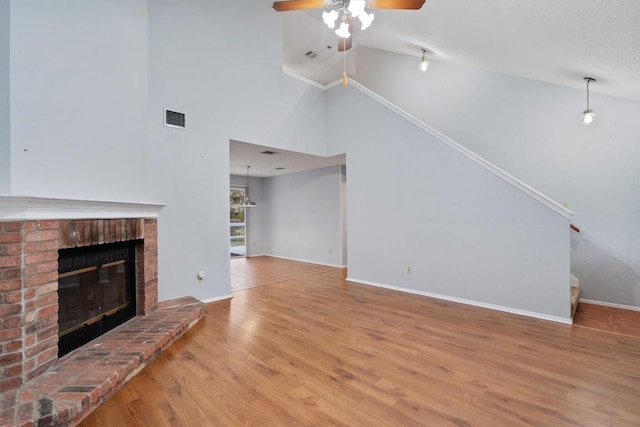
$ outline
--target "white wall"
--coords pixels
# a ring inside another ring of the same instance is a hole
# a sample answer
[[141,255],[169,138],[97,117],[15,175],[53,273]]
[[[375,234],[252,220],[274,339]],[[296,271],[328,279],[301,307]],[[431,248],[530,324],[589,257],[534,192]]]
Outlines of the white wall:
[[[321,155],[326,154],[325,105],[324,92],[281,74],[281,27],[279,14],[273,13],[270,3],[241,0],[229,2],[213,2],[206,0],[155,0],[149,2],[149,169],[152,198],[169,204],[161,213],[159,222],[160,300],[189,294],[201,299],[219,298],[230,293],[228,236],[229,140],[234,139],[263,145]],[[162,126],[162,107],[174,108],[187,114],[187,130],[177,130]],[[201,282],[196,281],[196,273],[201,270],[207,271],[207,278]]]
[[341,232],[342,210],[341,195],[343,174],[341,165],[308,171],[266,178],[264,187],[268,213],[268,247],[267,251],[269,255],[335,266],[343,266],[343,242]]
[[346,177],[346,165],[342,165],[340,171],[341,176],[340,191],[341,215],[341,246],[342,250],[341,265],[346,267],[348,264],[348,256],[347,258],[348,250],[348,242],[347,235],[348,237],[347,221],[348,213],[347,204],[347,189],[348,187]]
[[[346,99],[342,105],[332,92],[329,110],[325,93],[282,74],[280,16],[272,11],[271,4],[245,0],[222,3],[203,0],[99,0],[88,2],[73,0],[17,0],[10,4],[11,118],[11,193],[58,197],[163,202],[168,204],[159,217],[159,298],[163,300],[189,294],[207,300],[230,294],[228,241],[229,139],[233,139],[318,155],[327,155],[327,110],[333,117],[329,129],[352,113],[353,99]],[[373,107],[380,122],[362,116],[357,130],[348,122],[340,134],[331,133],[330,148],[342,137],[360,141],[348,155],[358,168],[349,171],[349,262],[360,272],[364,263],[375,266],[370,277],[404,285],[407,278],[397,273],[396,264],[408,262],[392,254],[393,266],[385,274],[384,242],[372,242],[370,231],[379,225],[381,235],[394,236],[383,221],[393,220],[389,206],[368,218],[379,191],[393,184],[421,182],[422,174],[394,168],[391,183],[383,185],[379,171],[400,141],[385,137],[388,121],[413,140],[413,127],[403,120],[399,126],[393,113]],[[173,129],[161,125],[164,106],[187,113],[187,130]],[[408,141],[410,150],[399,151],[389,164],[402,164],[422,158],[421,146]],[[414,214],[409,225],[422,234],[434,231],[422,226],[420,215]],[[554,289],[549,294],[549,312],[560,312]],[[386,155],[365,149],[370,141],[382,144]],[[416,246],[414,265],[419,265],[422,248]],[[195,280],[198,270],[208,273],[204,282]],[[550,261],[548,274],[554,275],[558,267]],[[527,306],[527,302],[505,301],[518,307]],[[236,33],[240,22],[243,31],[236,38],[227,35]],[[364,100],[363,109],[369,111],[370,100]],[[537,249],[529,244],[521,254]],[[431,277],[416,273],[410,279]],[[450,295],[459,292],[455,281]],[[549,230],[554,231],[555,223],[550,219]],[[563,262],[563,254],[557,254],[558,263]],[[409,183],[406,192],[416,193]],[[351,178],[360,184],[353,188]],[[509,219],[502,228],[512,225]]]
[[9,61],[10,49],[10,3],[6,1],[0,1],[0,194],[9,192],[10,188],[10,73]]
[[14,0],[11,4],[10,50],[11,72],[11,192],[16,194],[127,201],[146,201],[147,87],[147,0],[78,1]]
[[[572,234],[571,270],[579,279],[584,298],[640,307],[640,106],[637,102],[597,94],[597,82],[591,85],[591,106],[599,116],[592,127],[582,127],[577,119],[586,106],[585,91],[439,62],[435,58],[426,74],[419,72],[417,66],[418,58],[359,47],[357,51],[357,78],[359,82],[409,113],[557,201],[568,201],[570,209],[576,213],[572,222],[581,228],[581,235]],[[579,81],[583,74],[575,74]]]
[[[96,0],[92,1],[64,0],[20,0],[11,2],[11,193],[57,197],[158,202],[167,204],[159,216],[159,300],[189,295],[209,301],[230,294],[228,239],[229,139],[234,139],[319,155],[326,155],[325,93],[281,73],[281,23],[270,4],[244,0],[223,3],[200,0]],[[162,125],[164,106],[187,114],[187,130],[168,128]],[[208,274],[200,283],[195,276],[201,270]]]
[[533,313],[557,319],[569,320],[569,224],[568,219],[524,193],[442,142],[354,88],[339,86],[328,92],[330,140],[347,140],[348,178],[348,237],[349,277],[355,280],[397,287],[417,292],[439,295]]

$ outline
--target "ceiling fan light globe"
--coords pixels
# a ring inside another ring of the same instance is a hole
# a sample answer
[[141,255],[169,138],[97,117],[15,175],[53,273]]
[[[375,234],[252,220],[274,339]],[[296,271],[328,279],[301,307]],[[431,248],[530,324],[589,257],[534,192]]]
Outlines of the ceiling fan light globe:
[[580,115],[580,120],[583,125],[586,126],[590,126],[593,122],[597,116],[592,110],[585,110],[581,116]]
[[430,64],[426,59],[422,59],[419,64],[419,67],[420,71],[425,72],[426,72]]
[[328,27],[332,29],[335,28],[335,23],[338,17],[338,12],[334,10],[332,10],[329,12],[323,11],[322,16],[323,20]]
[[359,19],[361,22],[361,29],[364,30],[368,28],[370,26],[374,19],[374,14],[372,13],[363,12],[359,15]]
[[353,18],[357,17],[362,13],[364,12],[366,5],[366,1],[364,0],[351,0],[349,3],[348,10]]
[[349,38],[351,35],[349,31],[349,26],[346,22],[342,22],[338,30],[335,31],[336,35],[337,35],[342,38]]

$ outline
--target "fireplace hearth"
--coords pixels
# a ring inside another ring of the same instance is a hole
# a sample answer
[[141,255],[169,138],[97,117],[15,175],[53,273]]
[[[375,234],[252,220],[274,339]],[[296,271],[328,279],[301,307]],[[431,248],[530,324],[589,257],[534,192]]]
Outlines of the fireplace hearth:
[[[164,205],[154,204],[0,195],[0,426],[74,426],[183,334],[204,315],[204,303],[189,297],[158,303],[158,254],[157,215]],[[64,339],[97,324],[98,329],[111,328],[107,323],[121,312],[133,318],[63,356],[58,357],[58,346],[65,347]],[[125,277],[127,284],[123,289],[120,285]]]

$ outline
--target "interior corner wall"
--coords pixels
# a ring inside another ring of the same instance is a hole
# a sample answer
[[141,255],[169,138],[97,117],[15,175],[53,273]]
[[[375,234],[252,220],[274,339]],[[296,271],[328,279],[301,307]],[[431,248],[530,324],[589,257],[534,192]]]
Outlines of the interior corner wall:
[[569,284],[569,224],[568,220],[381,104],[354,88],[341,86],[328,90],[329,138],[341,138],[347,142],[348,176],[348,241],[349,277],[362,282],[394,287],[419,293],[436,295],[566,320],[570,319]]
[[10,2],[10,67],[11,193],[21,195],[125,201],[145,201],[146,194],[147,86],[147,0],[88,1],[64,0],[15,0]]
[[[585,91],[446,63],[434,58],[427,73],[418,72],[416,57],[357,47],[357,81],[405,111],[558,202],[568,202],[569,208],[576,213],[571,221],[581,229],[581,234],[572,233],[571,265],[573,274],[578,277],[583,298],[640,307],[640,103],[597,93],[597,82],[591,86],[591,106],[599,115],[591,127],[583,127],[577,119],[585,106]],[[582,75],[576,75],[576,80],[582,82]]]
[[0,194],[6,193],[10,192],[10,122],[10,65],[9,61],[10,55],[10,1],[0,1]]
[[[216,2],[197,0],[149,0],[149,39],[148,166],[151,198],[167,204],[159,217],[159,299],[164,300],[190,294],[205,301],[230,296],[229,224],[229,139],[319,155],[326,155],[326,113],[324,92],[283,74],[281,70],[282,51],[281,16],[273,11],[270,3],[247,0]],[[164,107],[186,113],[186,129],[174,129],[163,126]],[[204,270],[207,278],[198,282],[196,274]],[[241,37],[229,37],[241,28]]]
[[342,250],[343,246],[341,221],[342,217],[341,188],[342,182],[341,165],[272,177],[265,179],[265,196],[268,212],[268,255],[321,264],[343,267]]
[[346,165],[342,165],[340,168],[340,175],[341,181],[340,185],[341,215],[341,234],[342,252],[341,265],[346,267],[348,264],[348,256],[347,258],[348,250],[348,242],[347,238],[348,234],[347,223],[347,190],[348,186],[347,184]]

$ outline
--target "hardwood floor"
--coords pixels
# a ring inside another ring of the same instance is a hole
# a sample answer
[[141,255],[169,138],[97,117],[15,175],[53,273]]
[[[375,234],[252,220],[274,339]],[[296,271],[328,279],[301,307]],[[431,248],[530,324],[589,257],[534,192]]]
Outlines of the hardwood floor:
[[574,319],[574,325],[603,330],[612,332],[640,337],[640,312],[591,304],[585,303],[580,303],[576,312]]
[[324,272],[335,270],[335,268],[322,265],[301,262],[271,257],[265,256],[257,256],[259,257],[244,258],[244,257],[231,259],[231,282],[232,291],[236,291],[274,283]]
[[344,269],[327,270],[237,292],[232,300],[207,304],[205,318],[84,421],[83,426],[447,426],[640,426],[640,338],[560,324],[346,282]]

